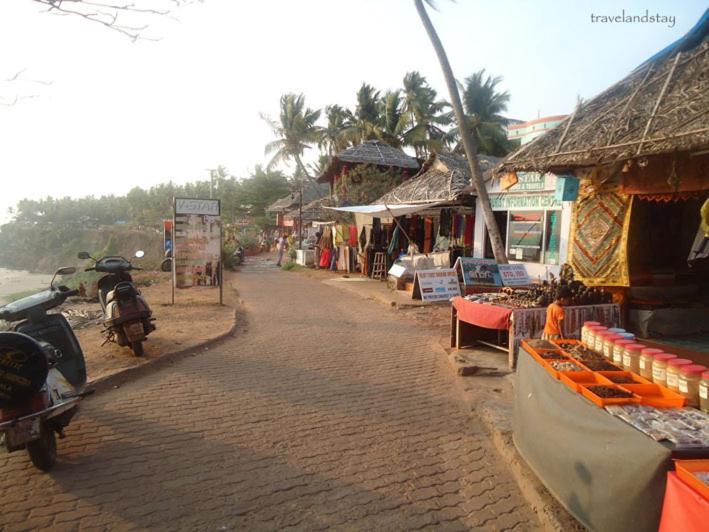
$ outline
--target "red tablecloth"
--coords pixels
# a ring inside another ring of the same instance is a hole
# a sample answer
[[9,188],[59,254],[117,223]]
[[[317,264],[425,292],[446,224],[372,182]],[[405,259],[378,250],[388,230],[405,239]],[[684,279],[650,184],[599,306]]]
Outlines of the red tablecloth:
[[705,532],[709,523],[709,502],[700,494],[681,480],[675,472],[669,472],[668,475],[659,532]]
[[481,303],[473,303],[461,297],[455,297],[452,302],[457,312],[458,319],[466,323],[489,329],[505,330],[509,328],[512,314],[512,310],[494,305]]

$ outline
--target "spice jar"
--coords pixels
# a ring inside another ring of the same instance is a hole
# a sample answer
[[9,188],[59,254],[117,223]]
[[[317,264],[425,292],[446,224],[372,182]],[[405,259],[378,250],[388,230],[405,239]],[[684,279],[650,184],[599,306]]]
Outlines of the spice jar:
[[616,334],[606,334],[603,338],[603,344],[602,353],[606,359],[612,359],[613,355],[614,346],[614,342],[623,338]]
[[641,352],[639,364],[639,372],[641,376],[647,379],[652,380],[652,365],[654,358],[654,356],[664,352],[660,349],[650,348],[645,348]]
[[647,347],[642,344],[633,343],[624,345],[623,358],[623,368],[628,371],[639,373],[640,365],[639,365],[641,351]]
[[679,376],[681,367],[694,364],[690,359],[675,358],[668,361],[666,375],[666,386],[671,390],[677,392],[679,389]]
[[601,355],[603,352],[603,347],[606,336],[614,334],[609,332],[606,330],[597,332],[595,336],[593,350]]
[[676,355],[665,353],[660,353],[656,355],[655,354],[652,366],[652,377],[653,383],[665,386],[667,385],[666,376],[667,364],[669,360],[677,358]]
[[587,342],[587,347],[592,350],[595,350],[595,346],[596,336],[601,333],[607,331],[607,327],[601,326],[593,326],[588,329],[587,336],[588,341]]
[[594,321],[586,321],[583,325],[581,331],[581,339],[583,343],[588,345],[588,333],[590,328],[593,327],[600,326],[600,322]]
[[624,333],[626,332],[625,329],[619,328],[609,328],[608,331],[613,333],[616,334]]
[[633,340],[635,340],[635,335],[632,333],[627,332],[624,332],[620,333],[615,333],[626,339]]
[[699,385],[700,407],[701,410],[706,413],[709,413],[709,371],[705,371],[702,375],[702,379]]
[[625,349],[625,345],[632,344],[636,343],[632,340],[622,338],[615,340],[612,355],[610,359],[613,363],[619,367],[622,367],[623,354]]
[[686,399],[687,406],[695,407],[699,407],[699,384],[702,379],[702,375],[707,369],[705,366],[692,364],[690,365],[683,365],[680,370],[679,381],[679,391]]

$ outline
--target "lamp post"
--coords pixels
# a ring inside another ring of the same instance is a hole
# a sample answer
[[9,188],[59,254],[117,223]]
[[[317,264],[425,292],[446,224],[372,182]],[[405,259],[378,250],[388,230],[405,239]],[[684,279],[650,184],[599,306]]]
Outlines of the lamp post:
[[299,182],[300,186],[299,203],[299,249],[303,250],[302,249],[303,232],[302,223],[302,218],[303,196],[303,184],[302,179]]

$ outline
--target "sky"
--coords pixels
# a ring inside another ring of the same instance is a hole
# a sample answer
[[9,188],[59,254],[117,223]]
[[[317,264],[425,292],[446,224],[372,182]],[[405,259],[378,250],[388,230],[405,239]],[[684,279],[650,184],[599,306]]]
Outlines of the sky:
[[[364,80],[380,89],[398,88],[406,71],[419,70],[442,97],[448,98],[436,58],[411,0],[202,0],[174,10],[169,17],[141,17],[138,22],[152,25],[143,35],[158,39],[133,41],[102,26],[79,18],[49,15],[33,0],[0,0],[0,104],[17,103],[0,106],[0,220],[7,219],[7,209],[23,197],[123,194],[135,186],[147,187],[170,179],[179,183],[208,177],[208,169],[222,164],[235,176],[246,176],[255,165],[268,162],[263,146],[274,137],[259,113],[277,117],[279,96],[287,92],[305,93],[308,107],[320,108],[333,103],[354,107],[355,92]],[[456,77],[460,80],[482,68],[503,79],[500,88],[511,93],[507,116],[525,120],[572,111],[578,96],[589,99],[628,74],[636,66],[690,29],[706,8],[706,0],[644,1],[479,0],[437,1],[431,16],[448,53]],[[600,17],[647,14],[673,18],[663,22],[602,22]],[[164,5],[168,0],[139,0],[138,5]]]

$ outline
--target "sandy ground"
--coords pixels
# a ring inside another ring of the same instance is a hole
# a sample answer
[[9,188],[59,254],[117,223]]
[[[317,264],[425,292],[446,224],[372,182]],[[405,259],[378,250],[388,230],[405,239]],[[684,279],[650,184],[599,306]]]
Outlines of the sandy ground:
[[[89,381],[108,376],[126,368],[140,365],[169,353],[188,349],[227,333],[233,326],[237,298],[229,272],[225,275],[224,306],[218,304],[218,289],[208,288],[193,288],[185,290],[176,290],[175,305],[171,305],[171,292],[170,273],[146,272],[136,276],[136,280],[149,279],[153,284],[139,288],[151,307],[157,329],[151,333],[144,344],[145,352],[144,357],[136,357],[128,347],[121,347],[114,343],[103,344],[102,327],[100,321],[74,330],[85,354]],[[100,313],[100,305],[96,303],[68,303],[61,309],[90,314]]]

